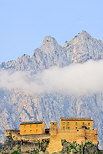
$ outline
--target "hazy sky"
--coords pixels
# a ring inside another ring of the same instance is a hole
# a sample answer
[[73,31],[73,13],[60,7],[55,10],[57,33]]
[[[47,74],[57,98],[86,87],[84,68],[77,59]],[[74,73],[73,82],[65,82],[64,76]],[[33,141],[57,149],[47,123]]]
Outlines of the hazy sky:
[[91,34],[92,36],[97,38],[103,40],[103,0],[0,0],[0,62],[5,61],[11,60],[23,55],[25,53],[31,55],[33,54],[33,50],[41,45],[42,39],[43,41],[44,36],[49,35],[54,36],[58,42],[58,43],[63,45],[66,40],[71,40],[75,35],[83,30],[85,30]]

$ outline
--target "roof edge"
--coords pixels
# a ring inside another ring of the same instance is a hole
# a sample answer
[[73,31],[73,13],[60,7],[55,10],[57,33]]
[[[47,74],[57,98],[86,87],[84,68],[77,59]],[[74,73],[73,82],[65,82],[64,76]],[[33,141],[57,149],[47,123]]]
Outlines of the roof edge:
[[20,123],[20,125],[31,124],[41,124],[46,122],[43,121],[32,121],[28,122],[24,122]]
[[79,118],[67,117],[61,117],[60,120],[64,120],[75,121],[94,121],[90,118]]

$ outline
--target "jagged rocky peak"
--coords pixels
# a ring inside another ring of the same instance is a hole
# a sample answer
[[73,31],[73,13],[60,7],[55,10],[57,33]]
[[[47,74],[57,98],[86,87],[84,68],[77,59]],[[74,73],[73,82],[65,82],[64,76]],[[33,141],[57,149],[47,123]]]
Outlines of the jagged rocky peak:
[[46,52],[51,52],[58,48],[59,46],[55,38],[50,36],[46,36],[43,41],[42,44],[41,49],[40,47],[41,51]]
[[21,57],[17,58],[17,60],[24,61],[30,59],[30,56],[26,54],[23,54]]
[[86,31],[82,31],[82,32],[77,34],[71,41],[65,43],[64,46],[63,46],[69,55],[71,60],[71,62],[76,63],[82,63],[90,59],[96,60],[101,59],[103,59],[103,42],[94,38],[88,33]]
[[87,32],[83,30],[80,34],[79,32],[77,36],[74,37],[77,37],[83,40],[86,40],[91,38],[91,35]]
[[71,41],[66,41],[66,44],[65,42],[64,47],[68,47],[69,45],[69,44],[73,43],[71,44],[77,44],[77,41],[79,43],[84,42],[90,39],[93,39],[89,33],[83,30],[81,33],[79,33],[76,35],[75,36]]
[[57,42],[55,38],[50,36],[46,36],[43,41],[42,44],[42,45],[47,44],[57,44]]

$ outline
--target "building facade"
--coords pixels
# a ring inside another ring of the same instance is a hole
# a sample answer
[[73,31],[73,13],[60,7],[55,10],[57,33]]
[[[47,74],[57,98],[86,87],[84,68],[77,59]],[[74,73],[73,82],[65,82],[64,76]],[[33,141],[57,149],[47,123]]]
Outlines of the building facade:
[[34,122],[22,122],[20,125],[20,135],[25,135],[38,134],[45,134],[45,130],[46,126],[45,122],[41,121],[36,121]]
[[77,130],[83,127],[85,127],[90,130],[94,129],[93,128],[93,120],[90,118],[69,118],[63,117],[61,118],[60,119],[60,129],[65,130]]

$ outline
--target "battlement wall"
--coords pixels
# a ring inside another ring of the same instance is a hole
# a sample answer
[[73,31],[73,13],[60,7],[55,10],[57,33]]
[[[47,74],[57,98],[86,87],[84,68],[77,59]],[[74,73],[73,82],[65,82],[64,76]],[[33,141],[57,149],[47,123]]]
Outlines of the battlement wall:
[[18,130],[6,130],[5,132],[5,136],[12,136],[12,133],[19,134],[20,134],[20,131]]

